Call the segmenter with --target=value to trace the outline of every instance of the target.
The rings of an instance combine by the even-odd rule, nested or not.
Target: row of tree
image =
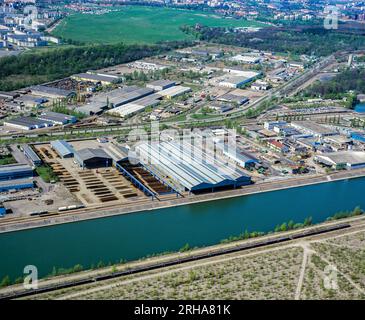
[[[356,93],[365,93],[365,69],[359,69],[348,69],[340,73],[336,77],[329,81],[323,82],[317,82],[310,87],[304,94],[305,96],[316,97],[322,97],[334,99],[339,99],[343,98],[345,94],[349,91],[353,91]],[[349,104],[354,104],[356,101],[356,97],[350,95],[349,100]]]
[[[0,90],[8,91],[35,84],[63,78],[75,73],[83,72],[90,69],[98,69],[123,63],[127,63],[138,59],[163,53],[167,51],[191,45],[191,42],[181,41],[179,42],[166,42],[153,45],[126,45],[122,43],[106,45],[89,45],[77,47],[58,48],[42,52],[37,51],[16,56],[5,57],[0,60]]]
[[[232,28],[195,26],[195,27],[185,25],[180,28],[183,32],[192,35],[199,40],[251,48],[266,51],[288,53],[292,55],[299,55],[303,54],[321,56],[326,56],[340,50],[355,50],[365,48],[365,37],[361,35],[341,33],[334,30],[327,30],[323,28],[306,28],[300,29],[280,28],[266,28],[252,33],[240,32]]]

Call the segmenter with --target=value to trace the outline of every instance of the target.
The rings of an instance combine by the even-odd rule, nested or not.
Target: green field
[[[130,6],[126,6],[117,11],[102,15],[78,14],[71,15],[63,20],[53,32],[55,36],[84,42],[103,43],[124,42],[129,44],[134,43],[153,43],[161,41],[192,39],[184,33],[178,28],[183,25],[194,25],[198,23],[205,26],[228,27],[248,27],[265,26],[257,22],[240,19],[224,18],[217,15],[205,13],[206,12],[166,8],[161,8]]]

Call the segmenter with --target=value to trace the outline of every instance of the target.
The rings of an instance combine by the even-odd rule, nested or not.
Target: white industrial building
[[[260,62],[260,58],[259,57],[243,55],[239,54],[234,56],[229,59],[230,60],[234,62],[239,62],[247,64],[256,64]]]
[[[187,93],[191,92],[191,88],[183,86],[174,86],[158,92],[157,94],[165,98],[170,99]]]
[[[229,77],[224,80],[223,79],[220,83],[219,81],[219,86],[223,87],[232,88],[239,88],[245,84],[251,81],[251,80],[252,79],[241,76],[232,76],[234,77]]]
[[[332,167],[335,169],[357,169],[365,167],[365,152],[359,151],[340,151],[342,152],[337,152],[318,155],[314,158],[314,160],[325,165]]]
[[[148,171],[151,167],[159,169],[157,170],[163,174],[164,179],[168,178],[180,185],[186,190],[191,192],[206,191],[213,191],[218,188],[237,187],[251,183],[251,178],[239,170],[235,170],[227,165],[224,160],[213,157],[199,148],[189,143],[185,142],[170,141],[168,142],[160,142],[142,143],[137,146],[136,151],[140,162]]]
[[[146,87],[152,89],[156,91],[161,91],[174,86],[176,85],[176,83],[175,81],[165,80],[158,80],[151,82],[146,85]]]
[[[144,98],[122,105],[116,108],[111,109],[107,113],[117,116],[121,117],[125,117],[130,116],[143,111],[148,107],[153,107],[159,104],[161,101],[158,99],[162,98],[156,94],[154,94]]]
[[[303,121],[297,122],[295,121],[291,123],[291,126],[298,130],[307,134],[309,134],[319,138],[327,136],[337,135],[338,133],[336,130],[332,129],[320,124],[318,124],[312,121]]]
[[[103,85],[109,85],[115,83],[120,82],[121,78],[117,76],[108,74],[98,73],[93,73],[89,71],[90,72],[76,74],[71,76],[71,78],[76,80],[78,81],[82,81],[96,83],[100,83]]]
[[[261,74],[260,72],[244,70],[242,70],[238,68],[224,68],[223,71],[224,72],[232,75],[245,77],[250,79],[252,80]]]

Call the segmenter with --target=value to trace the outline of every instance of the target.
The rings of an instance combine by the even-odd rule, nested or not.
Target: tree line
[[[332,80],[324,82],[320,82],[318,81],[315,83],[304,92],[304,96],[311,97],[322,97],[330,99],[341,99],[346,94],[350,91],[354,91],[355,95],[351,95],[349,104],[354,104],[356,101],[356,94],[365,93],[365,69],[348,69],[335,76]]]
[[[327,56],[339,50],[356,50],[365,48],[365,36],[354,34],[348,34],[331,30],[327,30],[323,28],[306,28],[300,29],[278,28],[272,27],[268,28],[264,28],[256,32],[241,32],[234,28],[195,26],[189,26],[185,25],[180,27],[182,31],[193,36],[201,41],[205,41],[228,45],[233,45],[266,51],[288,53],[294,55],[299,55],[303,54],[321,56]]]
[[[191,45],[193,43],[186,41],[176,41],[172,42],[165,42],[154,45],[127,45],[122,43],[105,45],[88,45],[75,47],[59,48],[41,52],[36,51],[15,56],[4,57],[0,59],[0,90],[8,91],[17,89],[31,85],[63,78],[75,73],[84,72],[90,69],[98,69],[129,62],[147,57],[163,53],[167,51]]]

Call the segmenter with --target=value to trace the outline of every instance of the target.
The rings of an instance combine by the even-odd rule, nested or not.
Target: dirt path
[[[315,251],[311,248],[309,243],[308,242],[304,242],[299,245],[303,248],[303,259],[300,273],[299,277],[296,291],[295,296],[295,300],[299,300],[300,298],[304,280],[306,268],[308,263],[308,257],[313,253],[315,253]]]

